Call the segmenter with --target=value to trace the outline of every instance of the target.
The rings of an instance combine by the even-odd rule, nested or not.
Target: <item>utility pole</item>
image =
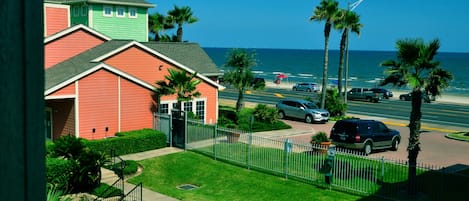
[[[344,102],[347,103],[347,89],[348,83],[349,59],[349,33],[347,33],[346,42],[346,51],[345,72],[345,77],[344,96]],[[357,1],[351,4],[350,5],[350,0],[348,3],[348,11],[352,11],[365,0],[357,0]],[[342,82],[342,80],[339,81]]]

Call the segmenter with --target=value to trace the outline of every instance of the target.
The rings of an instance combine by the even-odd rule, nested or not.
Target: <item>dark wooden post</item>
[[[43,0],[1,0],[0,5],[0,17],[1,21],[0,34],[0,130],[0,201],[22,201],[45,200],[45,167],[44,100],[44,83],[43,4]]]

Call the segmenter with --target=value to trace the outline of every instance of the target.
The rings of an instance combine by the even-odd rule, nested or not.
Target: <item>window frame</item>
[[[106,17],[112,17],[113,15],[113,7],[111,6],[103,6],[103,16]],[[106,12],[107,9],[111,10],[110,11],[110,12],[108,15]]]
[[[73,6],[73,16],[76,17],[80,16],[80,11],[81,7],[79,6]]]
[[[116,17],[121,18],[127,17],[126,16],[126,11],[125,7],[121,6],[117,6],[116,9],[115,14],[116,12]],[[119,11],[122,10],[122,15],[119,14]]]
[[[137,8],[133,7],[129,7],[128,10],[128,18],[136,18],[138,17],[137,10],[138,12]],[[132,11],[134,12],[134,15],[131,15]]]
[[[81,7],[81,16],[87,16],[88,14],[88,7],[89,6],[85,5]]]

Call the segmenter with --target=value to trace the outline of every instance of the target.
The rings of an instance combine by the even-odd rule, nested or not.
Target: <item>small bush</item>
[[[124,193],[118,188],[109,186],[108,184],[102,183],[99,186],[92,190],[91,194],[95,195],[102,198],[107,198],[111,197],[118,196],[122,195]]]
[[[316,134],[312,136],[312,141],[314,141],[314,143],[329,142],[329,139],[326,133],[321,131],[322,132],[319,132]]]
[[[327,89],[326,94],[325,107],[329,112],[332,117],[338,116],[342,116],[344,115],[347,108],[347,106],[344,102],[340,97],[337,89]],[[318,96],[321,97],[321,93],[319,93]]]
[[[54,158],[46,157],[46,183],[53,187],[54,190],[59,191],[65,191],[69,190],[69,181],[71,180],[73,171],[76,164],[73,163],[73,161],[60,158]]]
[[[55,141],[53,147],[52,145],[52,150],[51,155],[54,157],[62,156],[68,159],[76,159],[81,153],[85,146],[82,141],[82,139],[74,137],[75,136],[62,136]]]
[[[278,112],[276,108],[274,107],[270,107],[264,104],[258,104],[254,109],[253,114],[254,118],[258,121],[267,123],[271,124],[275,122],[277,119]]]

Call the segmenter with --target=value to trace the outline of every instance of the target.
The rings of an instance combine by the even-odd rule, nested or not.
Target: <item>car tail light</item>
[[[355,142],[360,142],[360,134],[357,134],[355,137]]]

